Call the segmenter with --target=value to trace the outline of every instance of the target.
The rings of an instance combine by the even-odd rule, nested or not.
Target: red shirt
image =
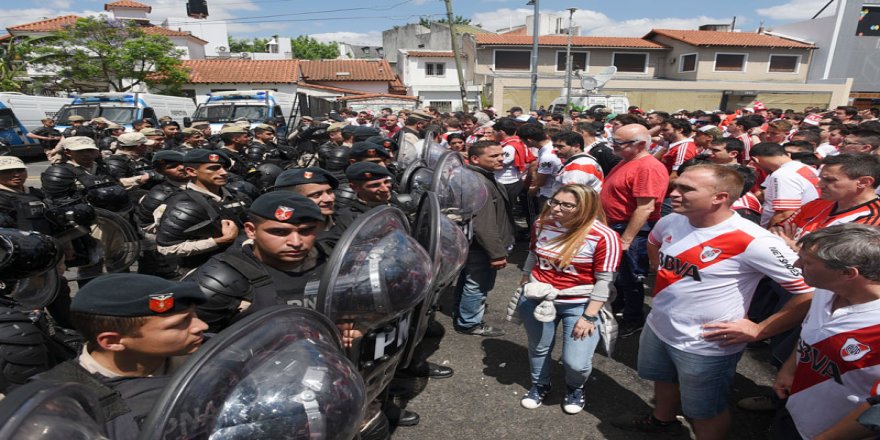
[[[606,214],[608,224],[623,223],[627,222],[635,211],[637,206],[636,197],[650,197],[655,199],[655,207],[648,220],[653,221],[659,220],[662,200],[666,194],[669,182],[669,175],[665,166],[651,155],[646,155],[642,158],[621,162],[610,171],[603,184],[600,199]]]

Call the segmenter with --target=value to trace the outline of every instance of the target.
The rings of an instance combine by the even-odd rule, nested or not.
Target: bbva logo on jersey
[[[547,259],[539,256],[539,265],[541,270],[552,270],[573,275],[578,275],[577,271],[573,265],[569,265],[565,267],[562,267]]]
[[[870,346],[861,342],[854,338],[848,338],[843,345],[840,350],[841,359],[848,362],[853,362],[861,359],[872,351]]]

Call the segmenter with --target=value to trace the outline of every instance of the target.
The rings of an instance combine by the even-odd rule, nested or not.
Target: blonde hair
[[[600,202],[599,194],[590,187],[579,184],[570,184],[560,187],[551,198],[560,193],[567,193],[573,195],[576,201],[576,208],[569,212],[568,220],[559,224],[567,230],[547,243],[553,245],[559,245],[560,249],[556,263],[562,267],[568,266],[576,253],[580,250],[588,233],[592,228],[596,221],[605,223],[605,214]],[[547,204],[543,209],[538,219],[538,228],[536,235],[540,234],[541,229],[548,223],[552,208]]]

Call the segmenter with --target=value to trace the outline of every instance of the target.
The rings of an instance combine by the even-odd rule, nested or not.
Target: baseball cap
[[[143,144],[148,145],[155,145],[156,141],[147,138],[143,133],[137,132],[132,132],[128,133],[124,133],[117,137],[117,145],[126,147],[130,146],[134,146]]]
[[[61,141],[65,149],[72,151],[78,151],[82,150],[91,149],[98,150],[94,140],[92,138],[83,136],[72,136],[74,137],[65,138]]]
[[[0,171],[4,170],[19,169],[25,169],[27,168],[23,160],[17,157],[13,156],[0,156]]]

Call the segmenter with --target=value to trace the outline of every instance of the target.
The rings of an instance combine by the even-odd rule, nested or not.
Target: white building
[[[422,105],[435,107],[441,112],[461,111],[461,95],[454,57],[452,51],[435,51],[405,50],[401,49],[398,54],[396,67],[400,78],[407,88],[407,95],[418,96]],[[479,102],[481,85],[467,85],[468,103],[469,109],[477,108]],[[467,78],[466,63],[463,55],[462,65],[464,78]]]

